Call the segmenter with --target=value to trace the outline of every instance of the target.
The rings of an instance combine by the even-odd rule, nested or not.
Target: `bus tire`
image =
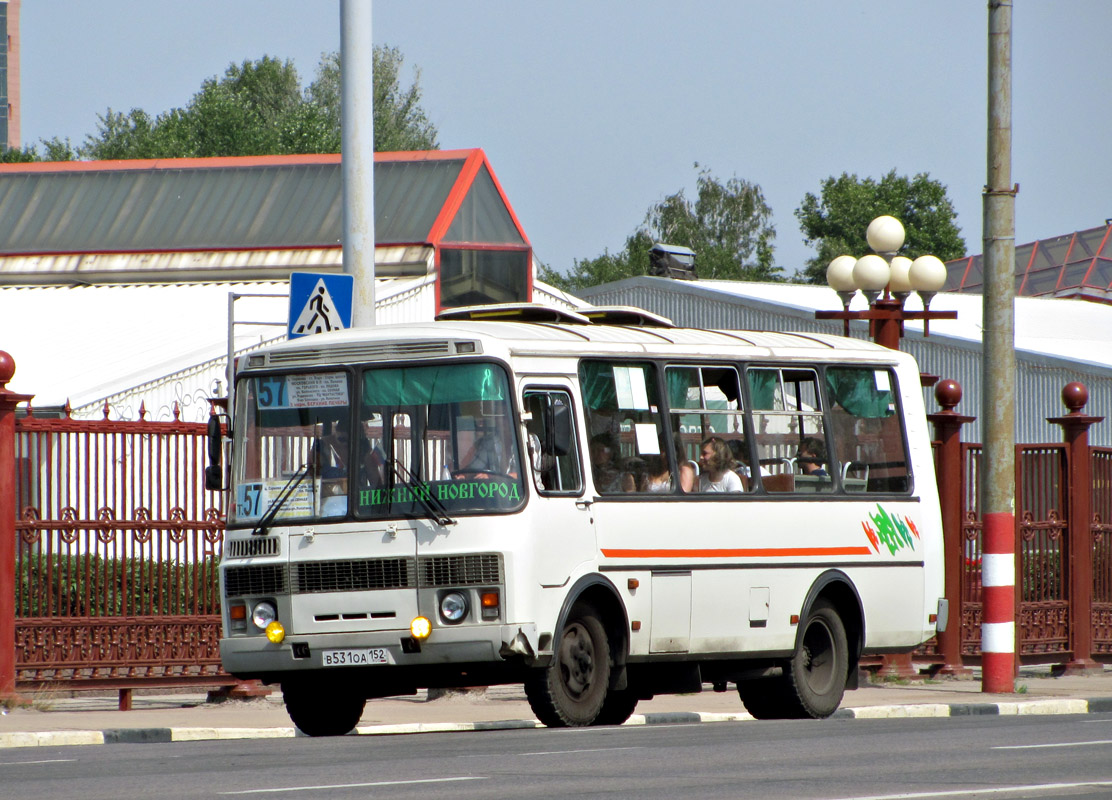
[[[749,680],[738,684],[738,693],[747,712],[757,720],[780,719],[792,717],[793,704],[789,694],[790,690],[784,677],[775,677]]]
[[[836,712],[844,694],[848,674],[849,650],[845,627],[836,609],[826,599],[819,599],[812,607],[804,624],[797,647],[784,676],[794,696],[793,709],[798,717],[825,718]]]
[[[603,710],[607,699],[611,668],[609,644],[605,628],[594,607],[578,602],[571,610],[561,632],[550,664],[529,677],[525,683],[525,691],[531,708],[540,722],[549,727],[575,727],[595,724]]]
[[[627,721],[633,713],[639,701],[638,697],[632,690],[615,690],[611,689],[608,693],[601,710],[593,725],[620,725]]]
[[[284,684],[282,688],[285,707],[290,718],[297,728],[310,737],[333,736],[345,735],[354,729],[363,715],[366,699],[353,693],[333,693]]]

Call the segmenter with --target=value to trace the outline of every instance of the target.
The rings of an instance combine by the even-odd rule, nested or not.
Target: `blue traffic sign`
[[[290,339],[312,334],[351,328],[354,276],[347,274],[321,273],[303,273],[293,272],[290,277],[288,335]]]

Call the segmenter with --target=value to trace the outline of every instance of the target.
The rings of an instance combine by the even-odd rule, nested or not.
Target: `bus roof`
[[[911,356],[863,340],[816,333],[717,330],[557,322],[484,321],[461,319],[384,325],[305,336],[266,348],[248,356],[247,366],[311,364],[431,358],[477,353],[501,356],[612,356],[675,357],[679,355],[753,359],[779,356],[826,361],[843,360],[889,363],[914,362]]]

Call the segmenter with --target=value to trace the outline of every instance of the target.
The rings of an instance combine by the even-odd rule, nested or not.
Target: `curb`
[[[0,733],[0,749],[10,748],[107,744],[133,744],[223,740],[303,738],[304,734],[292,727],[265,728],[160,727],[156,728],[137,728]],[[1112,711],[1112,697],[1088,699],[1053,699],[1018,702],[892,705],[841,708],[832,715],[831,719],[891,719],[984,716],[1071,715]],[[419,723],[361,726],[349,735],[365,736],[528,729],[544,727],[539,721],[521,719],[462,723]],[[631,716],[624,724],[628,726],[738,722],[755,722],[748,713],[666,712]]]

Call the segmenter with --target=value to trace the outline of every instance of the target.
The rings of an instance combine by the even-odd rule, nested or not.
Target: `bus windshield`
[[[419,514],[422,497],[450,513],[505,511],[519,507],[523,497],[517,426],[513,424],[508,381],[502,368],[485,362],[449,365],[369,368],[362,373],[358,426],[362,434],[357,459],[359,472],[355,495],[355,513],[361,517]]]
[[[265,524],[272,520],[359,517],[364,518],[430,516],[442,522],[455,513],[511,511],[523,501],[519,446],[505,371],[492,364],[471,363],[454,365],[368,368],[357,374],[354,388],[351,373],[341,370],[252,377],[241,382],[237,397],[235,492],[231,521],[241,524]]]

